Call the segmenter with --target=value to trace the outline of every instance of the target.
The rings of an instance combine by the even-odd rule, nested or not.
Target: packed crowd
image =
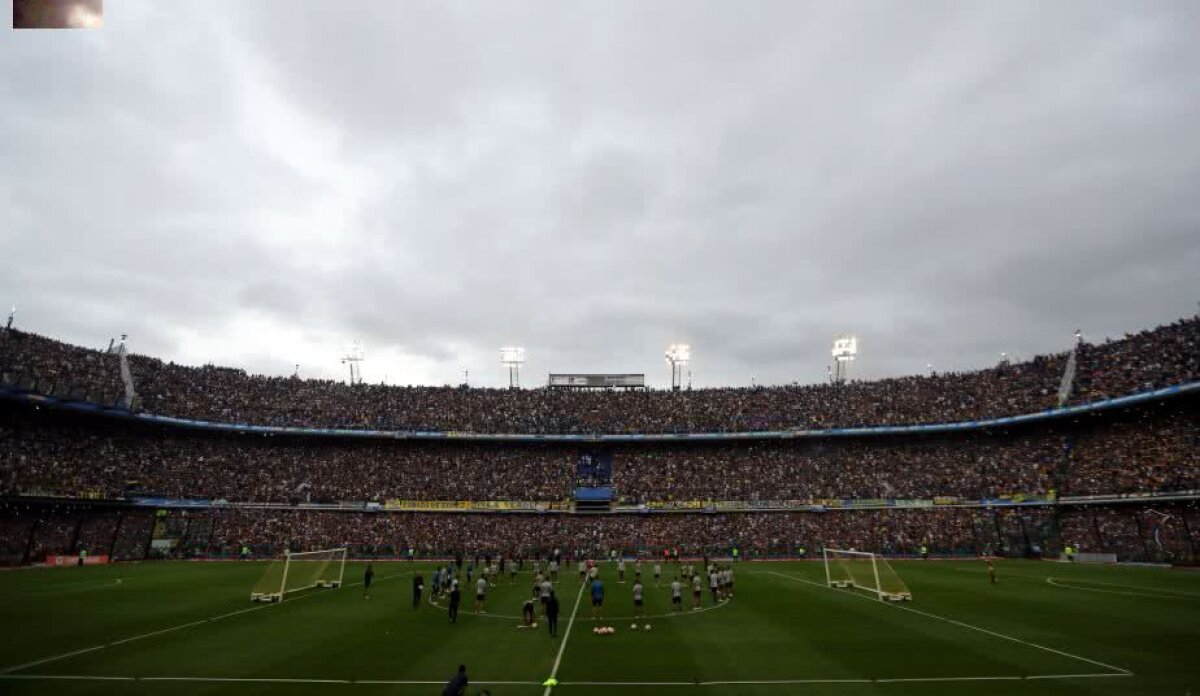
[[[1084,344],[1080,348],[1073,401],[1081,403],[1117,397],[1122,395],[1155,389],[1200,379],[1200,318],[1192,317],[1178,322],[1096,345]]]
[[[220,511],[210,551],[220,553],[247,539],[273,550],[289,546],[321,549],[323,544],[365,546],[384,554],[404,556],[409,548],[422,557],[472,550],[515,556],[544,556],[556,547],[572,557],[600,557],[614,550],[651,555],[665,549],[678,549],[681,554],[728,553],[736,546],[744,556],[790,555],[828,545],[913,555],[923,546],[941,553],[976,553],[983,549],[976,537],[976,526],[985,530],[993,524],[991,511],[954,508],[935,510],[878,510],[820,513],[635,514],[596,516],[552,514],[530,515],[476,515],[443,513],[345,514],[310,511],[283,512],[244,508]],[[1027,515],[1037,517],[1048,514],[1044,509],[1028,508]],[[1023,543],[1011,547],[1024,554]],[[987,543],[998,542],[994,534]]]
[[[1195,500],[1187,503],[1171,505],[1072,506],[1062,510],[1059,517],[1061,541],[1082,552],[1115,553],[1120,560],[1196,560],[1200,555],[1200,507]]]
[[[1184,408],[1165,414],[1157,410],[1138,410],[1123,422],[1100,425],[1083,430],[1072,439],[1069,468],[1070,474],[1063,483],[1062,492],[1069,495],[1092,495],[1119,492],[1160,492],[1200,490],[1200,410]]]
[[[123,388],[120,378],[118,356],[112,353],[74,346],[53,339],[9,329],[0,329],[0,385],[9,385],[44,394],[80,400],[86,400],[108,406],[118,405],[123,394]]]
[[[137,494],[181,498],[188,497],[253,502],[383,501],[389,499],[453,500],[563,500],[570,496],[574,463],[565,449],[548,447],[518,447],[377,441],[368,442],[255,435],[222,435],[115,425],[108,423],[54,427],[41,420],[12,428],[8,437],[0,436],[0,491],[111,498]]]
[[[15,500],[0,500],[0,565],[13,565],[25,562],[42,562],[48,554],[76,555],[82,547],[93,555],[106,555],[118,560],[141,560],[147,556],[153,519],[149,511],[98,511],[83,503],[64,503],[44,504]]]
[[[230,367],[189,367],[137,355],[128,359],[142,409],[153,413],[215,421],[282,426],[340,427],[397,430],[531,433],[724,432],[914,424],[972,420],[1034,412],[1055,407],[1068,354],[1062,353],[976,371],[824,385],[705,389],[678,391],[576,391],[545,388],[520,390],[441,387],[399,387],[252,375]],[[1200,379],[1200,317],[1193,318],[1100,345],[1081,345],[1073,401],[1082,402]],[[120,392],[117,357],[14,330],[0,330],[0,380],[42,390],[87,395],[109,405]]]
[[[620,503],[630,505],[703,501],[951,498],[978,500],[1025,495],[1083,495],[1200,490],[1199,420],[1193,396],[1178,401],[1070,423],[1050,423],[1003,431],[982,431],[939,435],[778,440],[729,444],[629,444],[605,450],[613,463],[612,487]],[[73,498],[127,498],[134,495],[270,503],[418,500],[558,502],[572,498],[580,450],[570,444],[492,444],[213,433],[136,424],[51,412],[11,404],[0,407],[0,493]]]
[[[741,558],[817,556],[824,545],[899,555],[995,554],[1012,556],[1056,554],[1069,544],[1077,551],[1116,553],[1121,560],[1194,560],[1200,550],[1200,507],[1191,502],[1164,505],[1050,506],[992,509],[979,508],[895,509],[817,513],[641,514],[582,516],[559,514],[380,513],[234,508],[169,513],[180,520],[172,545],[174,557],[238,557],[244,546],[256,557],[274,557],[286,550],[299,551],[346,546],[355,556],[408,558],[424,558],[491,553],[513,558],[545,557],[558,550],[567,558],[600,558],[612,552],[652,559],[667,550],[684,555],[729,555],[736,547]],[[147,557],[154,518],[149,511],[116,513],[61,506],[39,509],[0,503],[0,564],[39,561],[47,554],[111,553],[120,561]]]
[[[753,500],[917,498],[952,496],[975,500],[1018,494],[1040,494],[1056,488],[1056,477],[1063,458],[1063,437],[1049,430],[1032,435],[961,435],[950,438],[907,438],[824,440],[796,443],[768,443],[686,447],[630,448],[618,451],[615,479],[620,497],[630,502],[677,500]]]

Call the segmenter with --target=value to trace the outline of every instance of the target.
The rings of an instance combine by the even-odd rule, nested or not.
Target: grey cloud
[[[327,3],[131,3],[107,14],[105,30],[62,42],[16,38],[0,45],[0,60],[39,69],[5,71],[0,78],[1,126],[17,136],[0,142],[0,299],[14,298],[30,328],[94,345],[127,325],[144,352],[177,355],[178,328],[221,333],[236,312],[259,312],[289,326],[319,328],[434,361],[440,383],[471,369],[473,383],[502,383],[494,352],[502,342],[521,341],[529,348],[526,383],[539,383],[550,369],[644,371],[657,383],[665,382],[662,349],[676,339],[694,343],[696,384],[821,381],[833,333],[855,331],[863,338],[862,376],[989,366],[1004,352],[1024,357],[1066,349],[1075,326],[1102,338],[1195,312],[1200,180],[1200,50],[1191,33],[1200,16],[1194,3],[928,3],[917,6],[804,3],[405,3],[348,8]],[[246,354],[250,371],[291,372],[280,357]]]

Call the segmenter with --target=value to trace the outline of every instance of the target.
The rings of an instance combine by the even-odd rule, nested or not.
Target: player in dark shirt
[[[448,682],[444,688],[442,694],[444,696],[462,696],[466,691],[469,681],[467,674],[465,665],[460,665],[457,672]]]
[[[532,599],[527,599],[522,606],[522,623],[521,628],[531,627],[533,625],[535,616],[534,607],[534,603]]]
[[[372,564],[368,563],[364,575],[363,583],[364,587],[364,599],[370,599],[371,586],[374,575]]]
[[[424,583],[422,574],[418,573],[413,578],[412,592],[413,590],[413,608],[418,609],[424,587]]]
[[[557,630],[559,610],[559,602],[555,592],[551,590],[550,595],[545,607],[545,615],[549,630],[550,635],[553,637],[557,635]]]

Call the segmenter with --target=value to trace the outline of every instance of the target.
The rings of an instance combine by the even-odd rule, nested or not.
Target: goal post
[[[283,558],[273,560],[256,583],[251,594],[251,601],[281,602],[287,593],[318,587],[337,588],[342,585],[346,558],[346,548],[294,553],[285,553]]]
[[[822,548],[827,585],[833,587],[858,589],[875,595],[882,601],[909,601],[913,598],[907,586],[884,557],[873,553],[839,549]]]

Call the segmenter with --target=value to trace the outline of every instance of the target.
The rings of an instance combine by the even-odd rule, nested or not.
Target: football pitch
[[[1200,694],[1200,573],[1159,568],[1086,566],[1034,561],[998,561],[999,583],[991,586],[979,561],[892,562],[915,596],[913,602],[893,606],[854,591],[826,588],[820,562],[739,563],[733,599],[714,605],[706,590],[702,610],[672,614],[668,584],[675,566],[665,567],[661,586],[645,577],[647,629],[631,630],[630,584],[619,584],[610,564],[602,567],[607,589],[603,622],[592,621],[590,603],[574,573],[563,572],[557,585],[562,607],[558,639],[549,637],[543,620],[537,630],[517,629],[519,611],[532,586],[528,567],[513,585],[506,576],[489,594],[487,614],[472,614],[473,593],[465,591],[457,625],[426,594],[418,608],[412,608],[412,575],[420,571],[429,584],[433,563],[377,562],[372,598],[363,599],[361,563],[348,563],[343,588],[301,592],[278,604],[251,604],[248,593],[266,566],[258,562],[166,562],[0,572],[0,692],[75,694],[320,694],[324,696],[438,693],[460,663],[468,665],[472,695],[487,687],[492,694],[859,694]],[[613,635],[596,635],[592,627],[615,626]],[[550,690],[542,684],[552,675],[559,683]]]

